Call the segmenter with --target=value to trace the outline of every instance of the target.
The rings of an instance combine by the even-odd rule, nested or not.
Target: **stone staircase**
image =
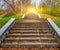
[[[16,19],[8,31],[4,36],[5,36],[1,42],[1,43],[0,47],[1,45],[0,50],[59,50],[60,48],[58,48],[58,43],[54,36],[54,33],[52,32],[54,32],[50,26],[46,19],[32,20],[18,19]]]
[[[59,44],[55,35],[55,32],[50,24],[47,20],[48,19],[42,18],[38,18],[38,15],[34,14],[27,14],[29,15],[25,15],[24,18],[20,19],[15,19],[15,20],[11,25],[7,31],[5,32],[4,33],[2,37],[0,39],[2,39],[0,43],[0,50],[60,50],[59,45]]]

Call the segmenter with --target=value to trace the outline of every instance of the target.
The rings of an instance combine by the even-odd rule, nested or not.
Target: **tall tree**
[[[9,5],[7,6],[9,7],[13,10],[11,11],[15,11],[15,5],[13,4],[15,4],[14,0],[5,0],[3,1],[7,4],[5,5]]]

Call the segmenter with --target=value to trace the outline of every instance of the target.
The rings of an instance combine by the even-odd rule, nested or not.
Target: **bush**
[[[10,11],[6,13],[5,12],[4,17],[8,17],[16,14],[15,12],[11,11]]]
[[[50,7],[52,8],[48,8],[44,9],[46,8],[43,9],[43,13],[46,14],[54,16],[60,17],[60,13],[59,8],[54,8]]]

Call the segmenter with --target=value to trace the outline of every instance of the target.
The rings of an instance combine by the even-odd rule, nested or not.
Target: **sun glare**
[[[30,8],[28,12],[36,13],[34,12],[37,11],[33,8]]]

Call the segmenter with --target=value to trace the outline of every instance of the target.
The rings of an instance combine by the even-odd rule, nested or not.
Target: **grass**
[[[18,14],[16,15],[15,15],[7,17],[3,17],[3,15],[0,15],[0,28],[8,21],[12,18],[21,18],[23,16],[19,14]],[[41,18],[50,18],[56,23],[59,28],[60,26],[60,17],[53,16],[45,14],[40,15],[43,17]]]
[[[0,15],[0,28],[8,21],[12,18],[21,18],[23,16],[19,14],[18,14],[16,15],[15,15],[7,17],[3,17],[3,15]]]
[[[60,17],[53,16],[46,14],[42,14],[42,16],[41,14],[42,18],[51,18],[56,24],[60,29]]]

